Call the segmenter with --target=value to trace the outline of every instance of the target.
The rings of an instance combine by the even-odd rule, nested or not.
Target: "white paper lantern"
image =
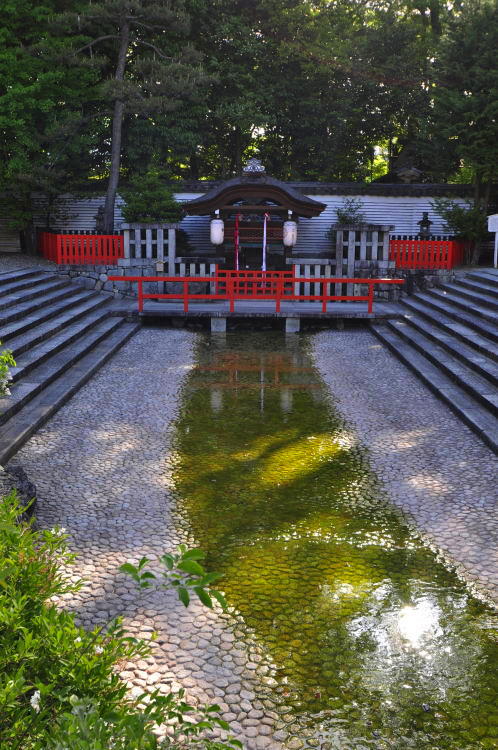
[[[283,227],[283,244],[287,247],[291,247],[295,245],[297,241],[297,222],[289,220],[284,222]]]
[[[210,240],[213,245],[219,245],[223,244],[224,240],[224,221],[221,219],[212,219],[210,226]]]

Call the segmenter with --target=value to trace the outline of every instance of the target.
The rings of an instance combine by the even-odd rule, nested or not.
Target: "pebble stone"
[[[348,425],[346,440],[358,441],[368,449],[370,461],[392,502],[401,509],[427,542],[446,558],[479,595],[491,603],[498,604],[498,458],[478,437],[441,402],[400,362],[389,352],[369,330],[321,332],[311,339],[315,363],[331,393],[333,401]]]
[[[242,641],[233,634],[238,621],[218,610],[210,611],[194,599],[187,610],[173,592],[142,591],[117,568],[126,561],[137,562],[143,555],[151,559],[151,569],[160,570],[159,559],[164,552],[175,550],[179,543],[189,543],[170,515],[171,479],[174,456],[170,443],[172,424],[178,405],[178,389],[192,365],[196,334],[180,330],[142,329],[17,453],[15,461],[23,466],[38,490],[37,523],[42,527],[62,526],[67,530],[70,549],[78,555],[71,574],[87,581],[79,592],[61,597],[61,604],[75,613],[79,622],[88,628],[106,623],[110,618],[122,614],[127,632],[148,640],[155,630],[158,638],[152,644],[152,657],[120,665],[120,674],[135,697],[145,690],[159,689],[163,692],[185,688],[187,697],[193,704],[218,703],[236,736],[248,750],[262,750],[281,747],[273,738],[275,726],[266,726],[261,733],[255,723],[256,696],[262,696],[257,675],[243,670],[258,645]],[[236,654],[240,667],[234,666],[231,656]]]
[[[272,698],[272,679],[258,671],[259,645],[245,631],[241,639],[237,616],[205,609],[196,601],[186,610],[171,592],[139,591],[133,582],[118,572],[119,564],[148,556],[152,567],[159,569],[159,556],[185,540],[170,515],[174,452],[170,442],[182,379],[192,366],[195,335],[181,330],[141,329],[15,456],[38,489],[37,521],[42,527],[64,526],[77,559],[72,573],[87,580],[79,592],[61,598],[61,604],[75,612],[79,621],[90,628],[122,613],[127,631],[147,638],[156,630],[151,657],[120,665],[120,673],[135,696],[148,689],[166,692],[184,687],[191,702],[217,702],[235,734],[249,750],[298,750],[306,744],[290,730],[295,718],[288,708]],[[496,498],[496,457],[366,330],[319,333],[310,340],[315,362],[349,426],[343,440],[365,445],[392,501],[397,504],[488,598],[498,601],[498,518]]]

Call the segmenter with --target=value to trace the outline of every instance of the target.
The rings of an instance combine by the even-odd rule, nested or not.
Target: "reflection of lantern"
[[[291,247],[295,245],[297,241],[297,223],[294,221],[288,220],[283,223],[283,244],[287,247]]]
[[[210,240],[213,245],[219,245],[223,244],[224,240],[224,221],[221,219],[212,219],[210,226]]]

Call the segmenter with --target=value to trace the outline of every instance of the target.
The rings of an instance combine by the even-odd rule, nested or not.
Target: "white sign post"
[[[494,267],[498,269],[498,214],[488,216],[488,232],[495,232],[494,253]]]

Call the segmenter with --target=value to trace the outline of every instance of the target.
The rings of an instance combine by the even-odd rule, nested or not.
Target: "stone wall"
[[[359,278],[405,278],[404,286],[392,285],[378,285],[375,289],[375,298],[387,301],[397,301],[402,294],[410,294],[451,282],[455,277],[454,271],[438,269],[417,270],[393,268],[391,264],[380,261],[356,261],[354,274]],[[134,298],[138,297],[137,283],[125,281],[109,281],[109,276],[151,276],[162,275],[164,271],[158,272],[155,261],[148,265],[129,266],[125,268],[115,265],[68,265],[50,266],[50,272],[68,276],[75,283],[86,289],[107,292],[117,298],[129,297]],[[157,281],[143,284],[144,293],[154,293],[159,291]],[[368,294],[368,286],[355,285],[354,295]],[[205,284],[199,289],[192,283],[189,290],[194,293],[203,293],[207,291]],[[180,286],[171,284],[167,292],[181,292]]]
[[[375,261],[356,261],[355,266],[355,276],[359,278],[397,278],[406,280],[403,285],[375,285],[375,298],[386,301],[395,302],[403,295],[408,295],[447,283],[451,283],[455,278],[454,270],[438,269],[406,269],[396,268],[391,264]],[[355,285],[355,294],[367,294],[369,289],[366,285],[359,291],[360,285]]]
[[[66,264],[50,267],[50,272],[68,276],[75,283],[86,289],[111,293],[117,298],[126,297],[137,297],[138,293],[136,283],[124,281],[109,281],[109,276],[154,276],[158,274],[155,261],[148,265],[129,266],[125,268],[115,265],[74,265]],[[157,292],[157,282],[144,283],[144,292]]]

